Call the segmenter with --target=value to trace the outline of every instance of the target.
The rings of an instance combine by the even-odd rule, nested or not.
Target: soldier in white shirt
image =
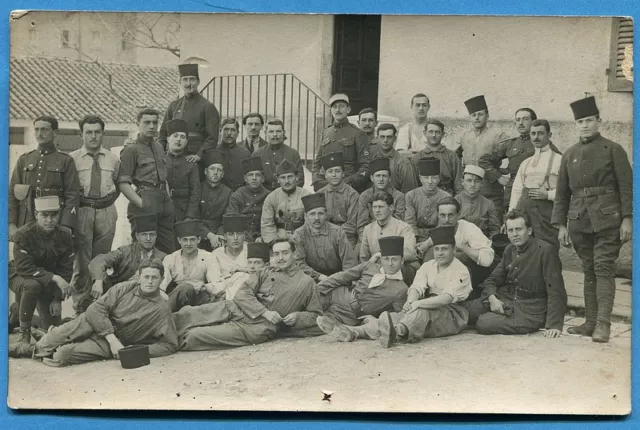
[[[509,210],[518,209],[528,213],[532,223],[534,236],[549,243],[559,250],[558,229],[551,224],[551,218],[556,191],[557,181],[561,163],[561,154],[556,152],[550,145],[551,132],[549,122],[543,119],[538,119],[532,122],[530,133],[532,142],[535,148],[535,154],[523,161],[518,170],[514,180],[509,206]]]
[[[430,107],[430,101],[427,95],[419,93],[413,96],[411,100],[411,106],[413,117],[413,121],[405,125],[399,129],[395,149],[404,154],[411,155],[425,149],[426,145],[426,139],[423,132],[428,119],[428,114]]]

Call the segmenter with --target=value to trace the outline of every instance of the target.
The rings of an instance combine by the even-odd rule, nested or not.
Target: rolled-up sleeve
[[[118,184],[125,183],[132,184],[137,160],[137,152],[130,146],[125,146],[122,150],[120,156],[120,167],[119,171]]]

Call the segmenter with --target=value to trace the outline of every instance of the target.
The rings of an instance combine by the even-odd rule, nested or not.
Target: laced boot
[[[593,332],[592,337],[592,342],[604,343],[608,343],[610,336],[610,322],[598,321]]]

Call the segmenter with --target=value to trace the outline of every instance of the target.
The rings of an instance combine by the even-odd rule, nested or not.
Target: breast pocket
[[[114,170],[113,166],[101,166],[101,190],[105,193],[110,193],[115,191],[115,186],[113,178]]]
[[[355,142],[352,140],[347,138],[343,138],[339,140],[343,148],[343,155],[344,161],[352,163],[357,160],[357,148]]]
[[[155,165],[155,161],[153,158],[145,157],[139,157],[137,161],[136,168],[136,172],[134,176],[138,179],[155,183],[157,180]]]
[[[33,181],[35,184],[35,166],[32,164],[25,166],[22,171],[23,181],[24,183],[31,184]]]
[[[64,170],[63,166],[59,165],[54,165],[50,166],[47,166],[47,174],[46,183],[41,186],[47,188],[52,187],[56,187],[62,189],[63,187],[63,178]]]

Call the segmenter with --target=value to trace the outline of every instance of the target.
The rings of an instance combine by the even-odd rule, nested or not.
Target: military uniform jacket
[[[386,155],[380,148],[376,149],[371,148],[370,151],[372,154],[372,159],[384,157],[390,159],[390,168],[391,172],[390,179],[390,185],[397,190],[405,194],[409,191],[418,187],[420,183],[415,173],[414,167],[409,159],[394,149],[393,149]],[[381,145],[375,145],[379,147]]]
[[[232,191],[222,183],[213,188],[206,180],[201,187],[201,193],[199,201],[199,214],[194,218],[199,218],[203,225],[202,237],[206,237],[207,233],[223,234],[222,225],[222,219],[232,194]]]
[[[246,228],[246,240],[250,240],[255,241],[261,234],[261,221],[263,205],[266,198],[270,192],[262,186],[256,191],[252,190],[249,186],[245,185],[231,194],[226,210],[226,214],[241,214],[247,217],[245,224]]]
[[[298,151],[283,143],[279,145],[272,145],[268,144],[255,150],[253,155],[261,158],[264,171],[264,175],[263,184],[268,190],[272,191],[280,186],[276,174],[276,167],[285,159],[296,165],[297,171],[297,187],[303,187],[305,182],[304,173],[304,169],[302,161]]]
[[[500,231],[501,225],[498,217],[498,213],[493,202],[487,198],[479,194],[475,198],[471,198],[463,192],[454,197],[460,204],[460,211],[459,218],[465,220],[474,224],[480,228],[485,236],[489,238]]]
[[[297,188],[290,194],[285,193],[280,187],[268,195],[263,204],[261,222],[261,231],[262,237],[265,243],[269,243],[275,239],[280,238],[286,238],[288,233],[292,233],[304,224],[304,207],[301,198],[311,193],[303,188]]]
[[[222,152],[227,154],[228,158],[228,165],[224,167],[224,172],[223,183],[234,191],[244,185],[245,185],[244,176],[244,171],[242,165],[242,161],[251,157],[251,153],[246,149],[239,146],[235,142],[230,145],[222,143],[217,149]]]
[[[633,187],[632,170],[625,150],[618,144],[598,134],[590,139],[578,143],[569,148],[562,156],[551,222],[556,226],[565,226],[568,218],[570,228],[584,233],[597,232],[612,228],[619,228],[623,218],[632,217]]]
[[[343,122],[335,123],[324,130],[322,134],[321,144],[316,157],[313,163],[312,182],[325,181],[324,173],[321,174],[321,167],[320,158],[325,155],[334,152],[342,152],[343,156],[345,173],[345,182],[357,190],[361,190],[366,187],[369,179],[369,173],[368,173],[370,158],[369,147],[369,140],[366,134],[356,126],[345,120]]]
[[[200,94],[198,93],[192,96],[183,96],[171,102],[168,107],[161,125],[159,135],[159,141],[163,148],[167,147],[166,123],[171,120],[177,119],[181,119],[187,122],[189,134],[186,150],[187,154],[198,154],[201,158],[204,151],[216,148],[218,141],[220,117],[219,113],[215,106]]]
[[[138,187],[142,186],[155,188],[159,188],[162,184],[166,184],[168,175],[167,168],[167,163],[163,149],[159,143],[152,140],[147,140],[138,136],[135,142],[127,145],[123,148],[120,155],[121,165],[120,170],[119,183],[127,183],[132,184]]]
[[[199,178],[198,165],[187,161],[185,154],[175,155],[167,153],[166,158],[168,175],[167,179],[170,196],[175,206],[179,207],[180,211],[184,213],[186,218],[198,218],[198,208],[200,193],[200,183]]]
[[[440,161],[440,182],[438,187],[452,195],[456,195],[462,191],[462,181],[463,171],[462,162],[456,153],[450,150],[441,144],[437,147],[433,147],[428,145],[422,150],[411,157],[411,161],[418,186],[420,186],[419,175],[419,169],[418,164],[421,159],[428,158],[438,158]]]
[[[374,188],[370,187],[360,195],[358,204],[359,204],[358,214],[365,214],[368,218],[364,221],[364,225],[368,224],[374,220],[372,209],[372,205],[375,194]],[[393,197],[394,203],[394,210],[392,216],[399,220],[404,220],[406,207],[405,195],[396,189],[390,186],[389,185],[385,191]]]
[[[74,255],[73,250],[73,240],[71,234],[58,228],[47,235],[34,221],[27,224],[18,229],[14,236],[14,246],[13,250],[14,256],[13,266],[9,270],[9,279],[18,276],[23,278],[37,280],[45,289],[52,281],[53,276],[57,275],[70,282],[73,272]],[[62,291],[56,287],[52,292],[57,301],[62,299]]]
[[[140,263],[146,259],[151,259],[161,263],[166,255],[166,254],[155,248],[151,251],[145,251],[136,241],[133,244],[122,246],[108,253],[99,255],[92,259],[89,264],[88,268],[92,281],[100,280],[109,282],[112,286],[136,277]],[[113,271],[110,275],[106,272],[109,268]]]
[[[21,155],[18,160],[10,180],[9,189],[9,223],[20,227],[34,220],[34,197],[58,195],[61,201],[61,225],[75,229],[77,222],[77,210],[79,203],[79,179],[74,161],[68,154],[57,151],[54,145],[50,144]]]
[[[433,194],[428,194],[423,186],[407,193],[406,198],[406,209],[404,221],[411,226],[416,237],[419,242],[427,240],[430,236],[429,232],[431,228],[436,227],[438,223],[437,204],[441,199],[452,196],[447,192],[438,188]]]
[[[258,146],[256,147],[254,143],[254,142],[249,141],[248,137],[239,142],[238,140],[237,144],[241,147],[248,150],[249,152],[253,154],[258,148],[261,148],[267,144],[266,140],[265,140],[261,137],[258,138],[257,143],[258,141]]]
[[[327,210],[327,221],[342,227],[352,245],[355,246],[358,239],[368,222],[368,214],[366,210],[361,213],[359,204],[358,204],[360,196],[357,191],[343,182],[334,189],[328,184],[319,190],[318,193],[324,193]]]

